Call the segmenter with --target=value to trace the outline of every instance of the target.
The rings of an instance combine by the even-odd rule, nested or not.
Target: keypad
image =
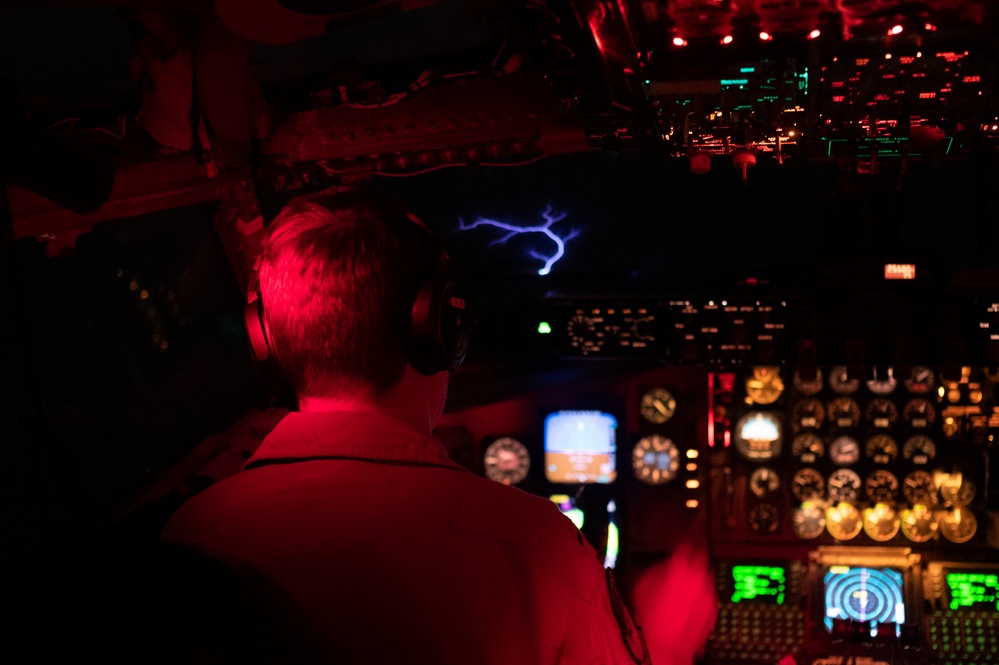
[[[937,665],[977,665],[981,663],[999,663],[999,615],[993,612],[956,612],[944,610],[936,610],[928,618],[928,630],[927,641],[937,660]]]
[[[719,610],[718,619],[708,641],[707,649],[708,663],[766,663],[771,665],[786,655],[796,653],[805,641],[805,612],[799,608],[788,606],[722,604]]]

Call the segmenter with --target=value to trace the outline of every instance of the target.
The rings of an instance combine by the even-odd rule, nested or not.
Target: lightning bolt
[[[545,222],[539,225],[527,226],[512,224],[492,219],[480,217],[467,225],[460,217],[458,230],[463,231],[471,230],[481,226],[489,226],[506,231],[504,235],[489,243],[491,246],[505,243],[515,236],[532,233],[541,233],[550,239],[555,245],[556,251],[548,257],[533,250],[529,251],[530,256],[543,262],[544,266],[538,270],[538,274],[543,276],[549,274],[553,265],[564,256],[566,243],[579,234],[579,230],[572,230],[567,234],[563,236],[555,232],[551,227],[556,223],[565,219],[568,213],[554,213],[550,204],[540,213]]]

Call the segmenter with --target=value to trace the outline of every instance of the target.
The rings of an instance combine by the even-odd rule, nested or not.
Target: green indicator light
[[[751,73],[755,72],[755,67],[743,67],[739,69],[740,73]]]
[[[719,83],[723,86],[745,85],[749,83],[748,79],[722,79]]]
[[[538,324],[538,333],[543,334],[549,334],[553,331],[549,323],[545,321],[543,321]]]
[[[786,581],[786,573],[784,567],[768,566],[739,565],[732,568],[733,587],[732,602],[754,601],[782,605],[785,597]]]

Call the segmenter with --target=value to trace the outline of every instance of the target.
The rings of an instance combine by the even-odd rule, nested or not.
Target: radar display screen
[[[782,605],[785,601],[787,578],[787,571],[783,566],[761,565],[733,565],[731,569],[732,587],[731,601],[733,604],[752,603]]]
[[[616,477],[616,438],[617,420],[613,415],[596,410],[585,411],[559,411],[549,414],[544,421],[545,476],[549,481],[555,483],[612,483]]]
[[[949,570],[945,575],[948,608],[952,610],[985,611],[999,612],[999,572],[992,570]]]
[[[852,567],[845,565],[834,565],[829,567],[823,578],[823,583],[825,614],[824,624],[831,632],[835,618],[872,624],[872,636],[878,624],[885,623],[904,624],[906,616],[903,591],[903,573],[891,568]]]

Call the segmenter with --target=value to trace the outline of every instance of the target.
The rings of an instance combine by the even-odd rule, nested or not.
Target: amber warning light
[[[884,279],[889,280],[914,280],[916,277],[916,264],[909,264],[889,263],[884,265]]]

